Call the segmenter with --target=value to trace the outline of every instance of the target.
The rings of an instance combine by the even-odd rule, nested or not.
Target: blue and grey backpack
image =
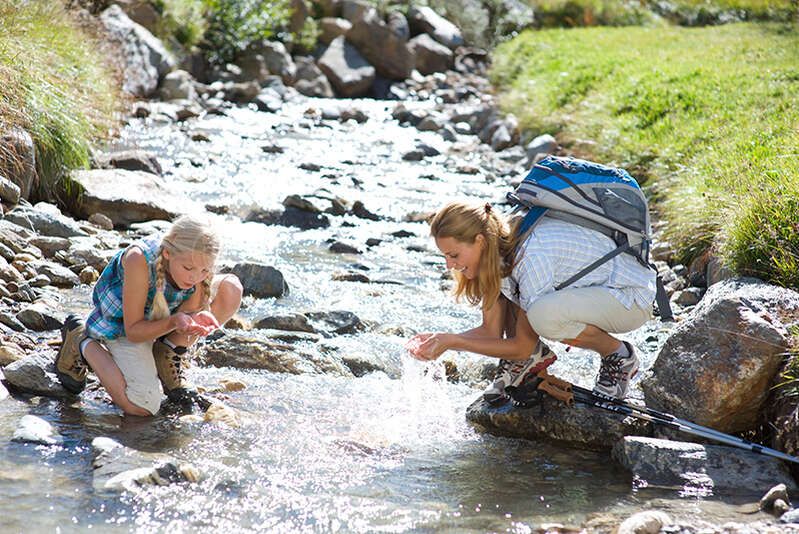
[[[632,254],[643,266],[657,270],[649,261],[649,252],[651,241],[650,217],[646,199],[637,182],[625,170],[578,159],[549,156],[536,164],[514,192],[507,195],[509,202],[519,210],[527,210],[518,230],[521,235],[533,229],[543,217],[550,217],[590,228],[610,237],[616,243],[617,248],[588,265],[555,288],[559,290],[571,284],[619,254],[624,253]],[[661,280],[658,275],[656,303],[662,320],[672,320],[672,312]]]

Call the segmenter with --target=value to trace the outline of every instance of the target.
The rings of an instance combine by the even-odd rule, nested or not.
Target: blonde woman
[[[74,315],[68,318],[62,331],[63,342],[56,358],[56,373],[63,386],[76,395],[85,388],[88,367],[92,369],[117,406],[130,415],[145,416],[154,415],[159,409],[163,395],[162,386],[170,400],[184,404],[199,400],[197,394],[185,380],[183,354],[198,337],[206,336],[228,320],[239,308],[243,288],[235,275],[214,275],[214,267],[220,247],[219,239],[206,219],[184,215],[176,220],[165,235],[146,238],[119,252],[104,269],[93,290],[93,309],[85,323]]]
[[[431,221],[431,233],[455,279],[455,295],[482,307],[482,325],[462,333],[426,333],[415,336],[409,343],[411,354],[419,360],[434,360],[447,350],[469,351],[501,359],[495,379],[483,395],[488,403],[507,401],[506,389],[518,386],[527,374],[536,372],[552,363],[556,358],[540,337],[596,351],[602,359],[594,390],[619,398],[627,394],[629,381],[637,372],[639,363],[632,346],[611,335],[636,330],[650,318],[655,294],[655,274],[627,254],[619,255],[560,291],[553,289],[597,258],[616,248],[614,241],[599,232],[560,220],[545,218],[528,235],[518,236],[515,227],[488,204],[481,206],[453,203],[438,211]]]

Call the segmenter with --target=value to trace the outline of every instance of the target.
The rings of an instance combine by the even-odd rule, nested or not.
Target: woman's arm
[[[191,319],[188,315],[180,312],[163,319],[152,321],[145,319],[144,312],[149,286],[149,271],[144,254],[137,248],[132,248],[124,254],[122,260],[124,268],[123,291],[123,318],[126,337],[132,342],[136,343],[153,340],[176,329],[184,329],[190,326]]]

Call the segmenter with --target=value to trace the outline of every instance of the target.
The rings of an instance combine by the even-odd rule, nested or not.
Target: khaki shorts
[[[163,396],[163,390],[157,372],[152,349],[153,341],[138,343],[129,342],[127,338],[121,337],[113,340],[95,340],[87,337],[87,341],[96,341],[104,345],[120,370],[126,382],[126,395],[130,402],[148,411],[153,415],[158,412]]]
[[[528,319],[535,332],[542,337],[556,341],[576,338],[590,324],[610,333],[624,333],[637,329],[652,318],[652,306],[642,308],[636,304],[629,310],[611,294],[606,287],[588,287],[564,289],[542,296],[533,303],[527,312]]]

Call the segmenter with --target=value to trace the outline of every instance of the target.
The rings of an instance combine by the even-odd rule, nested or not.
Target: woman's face
[[[201,253],[193,252],[171,253],[168,251],[164,251],[164,256],[168,263],[168,273],[174,284],[178,289],[184,290],[193,287],[213,274],[213,258]]]
[[[436,245],[443,254],[446,260],[446,265],[448,269],[452,269],[459,272],[468,279],[473,279],[478,276],[481,256],[485,243],[485,239],[482,234],[478,234],[473,243],[463,242],[451,237],[440,237],[435,239]]]

